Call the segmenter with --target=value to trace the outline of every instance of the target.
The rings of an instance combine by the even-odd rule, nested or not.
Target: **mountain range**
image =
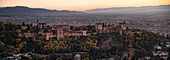
[[[14,7],[0,7],[0,13],[9,14],[51,14],[64,13],[81,13],[83,12],[75,11],[61,10],[52,10],[40,8],[31,8],[23,6],[18,6]]]
[[[94,9],[82,11],[77,11],[61,10],[52,10],[41,8],[31,8],[23,6],[7,7],[0,7],[0,14],[59,14],[57,13],[61,14],[65,14],[72,13],[70,14],[75,13],[103,13],[118,14],[148,14],[163,13],[170,14],[170,5],[161,5],[159,6],[150,6],[134,7],[118,7],[108,8]]]
[[[120,7],[106,8],[97,9],[87,10],[83,12],[90,13],[108,13],[121,14],[133,14],[134,12],[134,14],[138,13],[143,14],[147,14],[160,13],[168,13],[169,15],[170,11],[170,5],[162,5],[158,6],[149,6],[135,7]]]

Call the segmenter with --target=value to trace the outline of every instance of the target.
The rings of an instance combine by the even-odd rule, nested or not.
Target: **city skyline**
[[[60,10],[70,10],[81,11],[93,9],[100,8],[104,8],[119,7],[134,7],[149,6],[167,5],[169,5],[170,3],[170,1],[168,0],[136,0],[138,1],[131,0],[106,0],[108,1],[104,0],[49,0],[51,1],[47,0],[49,1],[45,0],[34,0],[36,1],[32,0],[0,0],[0,5],[1,3],[0,7],[18,6],[26,6],[34,8],[41,8]]]

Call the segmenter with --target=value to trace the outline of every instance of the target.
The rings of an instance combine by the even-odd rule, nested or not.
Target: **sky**
[[[61,10],[68,10],[81,11],[93,9],[100,8],[104,8],[119,7],[134,7],[147,6],[151,6],[166,5],[170,5],[170,0],[0,0],[0,7],[18,6],[25,6],[33,8],[44,8],[54,10],[52,9]]]

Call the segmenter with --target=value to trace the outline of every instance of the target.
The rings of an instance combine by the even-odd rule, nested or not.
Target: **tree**
[[[22,31],[19,29],[18,29],[14,32],[19,33]]]
[[[25,24],[26,23],[22,22],[22,26],[25,26]]]
[[[4,26],[3,22],[0,22],[0,31],[3,31],[5,28],[5,24]]]

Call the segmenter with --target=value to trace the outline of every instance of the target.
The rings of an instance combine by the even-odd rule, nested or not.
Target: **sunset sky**
[[[170,5],[170,0],[0,0],[0,7],[15,6],[27,6],[33,8],[44,8],[49,9],[64,10],[73,10],[80,11],[92,9],[101,8],[119,7],[133,7],[146,6],[150,6],[165,5]]]

